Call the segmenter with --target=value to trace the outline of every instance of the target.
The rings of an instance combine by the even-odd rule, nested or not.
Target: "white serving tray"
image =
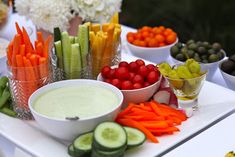
[[[235,92],[228,89],[206,81],[199,96],[199,102],[200,106],[199,110],[195,112],[194,116],[190,118],[179,127],[181,131],[173,135],[163,136],[158,138],[160,142],[159,144],[154,144],[148,141],[144,143],[144,145],[135,149],[128,150],[125,155],[127,157],[141,157],[146,156],[146,154],[150,157],[159,155],[177,144],[182,141],[198,132],[207,127],[211,124],[223,118],[230,113],[235,110]],[[0,134],[11,141],[11,142],[28,153],[35,156],[50,157],[56,156],[57,157],[67,157],[67,146],[61,141],[57,140],[40,130],[38,125],[33,121],[25,121],[13,118],[0,114]]]
[[[145,142],[143,146],[133,149],[128,150],[125,155],[125,157],[141,157],[146,156],[150,157],[154,156],[158,156],[170,149],[186,139],[191,137],[205,128],[229,115],[229,114],[235,110],[235,92],[221,86],[206,81],[199,96],[199,103],[200,107],[198,111],[190,118],[179,127],[181,131],[173,135],[163,136],[158,138],[161,143],[154,144],[149,141]],[[0,113],[0,135],[11,141],[11,142],[24,151],[34,156],[47,157],[65,157],[69,156],[67,153],[67,144],[52,137],[43,132],[35,121],[25,121],[9,117],[4,115]],[[127,61],[131,61],[136,60],[136,58],[127,54],[123,53],[122,55],[122,59]]]

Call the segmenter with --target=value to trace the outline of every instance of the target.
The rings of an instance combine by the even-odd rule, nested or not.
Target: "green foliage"
[[[190,39],[213,42],[220,42],[227,53],[227,55],[235,54],[235,21],[233,20],[235,16],[235,0],[169,0],[124,0],[123,3],[121,16],[121,23],[133,27],[138,28],[145,25],[154,26],[164,25],[164,26],[173,28],[178,34],[181,41],[184,42]]]

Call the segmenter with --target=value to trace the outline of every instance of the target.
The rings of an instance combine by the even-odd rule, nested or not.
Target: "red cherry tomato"
[[[115,76],[116,69],[111,69],[108,75],[108,78],[112,79],[116,77]]]
[[[143,77],[145,78],[148,74],[149,73],[149,69],[144,65],[143,65],[139,67],[138,74],[139,74]]]
[[[136,84],[134,83],[138,83],[142,84],[144,81],[143,77],[141,75],[137,74],[136,74],[132,80],[133,83]]]
[[[158,72],[154,71],[152,71],[148,74],[147,79],[147,81],[151,84],[152,84],[158,81],[158,76],[159,78]]]
[[[149,82],[144,82],[143,85],[145,87],[147,87],[151,85]]]
[[[131,82],[136,74],[133,72],[129,72],[129,79]]]
[[[129,65],[129,71],[137,73],[136,72],[138,71],[139,67],[137,63],[135,62],[130,62]]]
[[[133,89],[138,89],[142,88],[142,84],[138,83],[134,83],[136,84],[133,84]]]
[[[145,62],[141,59],[137,59],[135,62],[140,66],[145,65]]]
[[[104,78],[104,82],[111,84],[111,79],[107,79],[109,78],[105,79]]]
[[[112,80],[111,83],[111,84],[120,89],[121,88],[121,84],[122,82],[118,79],[116,78]]]
[[[129,64],[127,63],[129,62],[123,61],[121,62],[120,62],[118,66],[121,67],[127,67],[127,69]]]
[[[127,80],[126,80],[122,82],[121,87],[122,90],[129,90],[133,89],[133,85],[131,81]]]
[[[150,70],[148,71],[156,71],[157,69],[155,68],[157,67],[152,64],[148,64],[146,67]]]
[[[117,68],[115,73],[115,77],[121,80],[125,80],[129,78],[129,73],[128,68],[124,67],[121,67]]]
[[[102,77],[104,78],[108,78],[108,76],[110,72],[111,68],[108,66],[104,66],[101,71]]]

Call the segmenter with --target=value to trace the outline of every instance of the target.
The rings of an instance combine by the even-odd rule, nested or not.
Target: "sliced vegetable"
[[[86,133],[81,135],[76,138],[73,142],[74,151],[76,156],[82,156],[89,155],[91,152],[92,146],[93,134],[91,131],[90,133]]]
[[[123,127],[116,123],[112,122],[103,122],[96,127],[94,133],[94,143],[97,149],[102,150],[112,151],[117,150],[125,146],[127,142],[127,136],[125,131],[123,128]]]
[[[76,44],[72,44],[71,54],[71,58],[70,61],[71,59],[70,71],[71,75],[70,73],[70,78],[73,79],[80,78],[81,68],[82,70],[81,65],[82,67],[81,62],[81,57],[80,46],[77,42]]]
[[[127,135],[127,145],[129,148],[133,147],[138,146],[144,143],[146,139],[145,134],[139,130],[135,128],[128,127],[124,127],[125,131],[126,129]]]
[[[60,40],[58,41],[57,41],[54,43],[55,47],[55,51],[57,58],[57,64],[58,68],[64,69],[63,68],[63,59],[62,44]]]
[[[87,25],[79,25],[79,30],[78,37],[79,43],[81,47],[81,51],[82,63],[82,67],[86,67],[87,65],[87,55],[89,52],[89,30]]]

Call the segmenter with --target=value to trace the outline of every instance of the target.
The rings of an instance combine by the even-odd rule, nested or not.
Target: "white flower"
[[[100,23],[108,22],[115,12],[120,12],[120,9],[122,0],[76,0],[77,2],[77,6],[74,7],[74,11],[75,9],[83,19],[95,21],[102,22]]]
[[[27,15],[29,15],[30,6],[32,2],[32,0],[16,0],[15,3],[16,11],[20,14],[18,15],[23,15],[27,17]]]

